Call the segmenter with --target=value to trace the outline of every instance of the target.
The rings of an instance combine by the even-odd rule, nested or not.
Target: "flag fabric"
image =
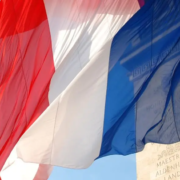
[[[111,47],[108,78],[106,98],[105,117],[104,121],[103,140],[102,140],[100,157],[112,154],[130,154],[143,150],[145,144],[151,142],[165,144],[175,143],[179,141],[179,86],[179,58],[180,52],[179,47],[180,43],[179,39],[180,35],[180,23],[179,25],[180,15],[178,9],[180,5],[179,1],[161,0],[163,1],[152,0],[147,3],[116,35],[113,40]]]
[[[139,3],[141,7],[145,4],[145,1],[143,0],[139,0]]]
[[[48,160],[51,165],[51,154],[54,150],[52,143],[55,136],[54,132],[59,125],[61,134],[60,140],[65,149],[62,149],[61,156],[66,152],[70,153],[69,148],[75,149],[74,146],[82,134],[85,133],[81,143],[84,147],[88,138],[97,147],[93,150],[91,144],[87,149],[87,153],[82,153],[82,160],[87,154],[92,152],[94,158],[97,157],[101,137],[96,135],[92,136],[94,125],[98,125],[96,131],[102,135],[106,87],[109,59],[110,47],[111,42],[114,36],[117,32],[139,8],[138,0],[129,0],[125,2],[121,0],[67,0],[41,0],[37,1],[33,0],[28,1],[20,0],[16,1],[12,0],[2,0],[0,3],[0,89],[0,169],[6,164],[1,173],[2,179],[24,179],[28,180],[36,177],[42,170],[40,163],[46,164],[46,161],[31,163],[37,157],[35,153],[29,163],[23,163],[24,159],[19,159],[15,162],[10,159],[6,161],[10,153],[14,158],[18,155],[12,150],[18,141],[32,124],[43,121],[44,126],[41,127],[48,137],[42,135],[45,139],[33,143],[35,147],[41,146],[44,152],[49,151]],[[66,138],[70,142],[73,134],[73,146],[67,147],[62,138],[70,132],[73,125],[75,129]],[[63,112],[57,124],[55,123],[54,114],[57,110]],[[82,148],[78,145],[76,150],[77,156],[73,161],[76,162],[81,153],[77,151]],[[63,118],[67,123],[64,128],[61,122]],[[31,151],[32,146],[28,143],[26,147]],[[80,93],[82,95],[79,100],[77,94]],[[94,111],[100,107],[98,114]],[[21,174],[15,175],[18,169]],[[63,103],[59,107],[59,100]],[[51,119],[43,119],[44,116]],[[46,143],[40,145],[40,141]],[[50,141],[49,148],[46,146]],[[96,104],[97,98],[100,98]]]
[[[5,66],[2,92],[0,97],[6,99],[0,102],[8,103],[7,98],[9,98],[7,89],[11,90],[15,87],[25,91],[17,90],[14,105],[8,118],[13,117],[11,113],[16,113],[16,108],[23,107],[17,116],[24,117],[26,121],[20,118],[17,122],[27,123],[19,136],[23,134],[17,145],[11,134],[11,139],[6,142],[3,148],[9,148],[8,141],[12,148],[16,144],[3,168],[2,175],[4,180],[19,160],[41,164],[54,165],[71,168],[87,168],[97,158],[114,154],[126,155],[142,151],[146,143],[153,142],[165,144],[179,142],[179,74],[180,70],[179,59],[180,16],[179,12],[180,4],[179,0],[153,0],[149,1],[123,26],[126,22],[139,8],[138,2],[134,0],[124,1],[79,1],[50,1],[44,0],[46,14],[41,17],[42,24],[36,19],[36,24],[29,19],[28,23],[21,18],[16,18],[17,22],[14,33],[17,38],[9,38],[11,34],[6,28],[2,33],[2,37],[7,37],[7,42],[3,39],[3,46],[2,57],[8,59],[1,64],[14,57],[13,62]],[[21,97],[24,91],[24,100],[28,91],[26,104],[16,102],[17,97]],[[24,86],[15,84],[13,73],[18,76],[19,83],[24,76]],[[28,32],[35,26],[38,32],[31,32],[30,37],[24,36],[24,31]],[[12,132],[16,135],[15,130],[19,131],[18,125],[6,125],[6,127],[12,128]],[[25,4],[22,10],[23,17],[28,17],[24,10],[30,5]],[[43,23],[47,23],[47,32],[45,27],[39,28]],[[49,42],[43,42],[43,32],[46,40],[49,36]],[[26,71],[24,60],[28,53]],[[33,57],[33,52],[35,57],[34,62],[29,57]],[[34,102],[38,101],[36,107],[32,106]],[[34,89],[37,85],[43,90]],[[30,47],[35,48],[35,52],[31,51]],[[6,51],[11,52],[6,58]],[[15,71],[16,66],[19,62],[19,68]],[[13,42],[16,48],[11,48]],[[18,23],[25,23],[22,27]],[[41,63],[35,59],[42,59]],[[28,64],[31,61],[33,68]],[[48,83],[43,81],[49,78]],[[13,8],[19,7],[17,3]],[[2,12],[1,19],[5,16]],[[9,82],[12,76],[12,83]],[[42,50],[39,46],[43,48],[47,50]],[[8,87],[13,84],[13,88]],[[28,126],[29,128],[24,134]]]

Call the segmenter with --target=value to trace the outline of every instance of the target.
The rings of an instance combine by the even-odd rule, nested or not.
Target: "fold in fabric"
[[[8,37],[4,37],[8,45],[4,44],[5,53],[10,62],[8,70],[12,70],[11,77],[4,89],[3,102],[0,98],[0,110],[4,112],[3,116],[7,115],[3,130],[7,132],[6,137],[3,133],[4,139],[3,159],[0,162],[2,166],[8,156],[12,148],[17,144],[3,168],[1,175],[4,180],[8,173],[17,172],[10,174],[14,177],[22,177],[17,173],[22,173],[21,169],[17,168],[16,164],[21,161],[21,166],[26,167],[25,162],[33,162],[36,166],[40,164],[62,164],[63,166],[75,168],[84,168],[89,166],[99,154],[101,143],[103,127],[108,68],[110,48],[113,37],[117,32],[134,14],[139,8],[138,0],[130,0],[126,1],[120,0],[88,0],[84,1],[80,0],[52,0],[36,1],[32,0],[27,3],[25,1],[17,3],[13,1],[9,4],[4,0],[2,14],[4,27],[9,22],[16,20]],[[18,50],[9,58],[8,47]],[[20,58],[22,61],[10,61],[16,57]],[[32,11],[33,7],[40,7],[39,11]],[[12,158],[19,156],[18,162],[14,162]],[[7,103],[12,111],[7,111]],[[5,127],[11,127],[12,133]],[[32,26],[33,19],[37,22]],[[16,171],[12,171],[15,164]],[[2,76],[6,79],[5,72]],[[13,111],[16,116],[11,116]],[[13,15],[8,18],[5,15]],[[1,62],[6,62],[3,58]],[[22,88],[22,93],[18,90]],[[16,155],[12,157],[14,151]],[[13,93],[9,94],[10,89]],[[13,47],[11,42],[15,44]],[[28,24],[26,18],[28,18]]]

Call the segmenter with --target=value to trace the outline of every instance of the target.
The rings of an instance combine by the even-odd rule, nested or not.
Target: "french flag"
[[[179,141],[179,119],[179,112],[180,103],[179,99],[180,67],[179,63],[180,53],[179,49],[180,25],[179,0],[150,0],[140,9],[138,0],[43,0],[31,0],[27,1],[21,0],[1,0],[0,5],[0,142],[0,164],[2,180],[47,180],[53,166],[59,166],[78,169],[87,168],[92,164],[94,160],[106,156],[116,154],[126,155],[142,151],[145,145],[150,142],[165,144],[171,144]]]

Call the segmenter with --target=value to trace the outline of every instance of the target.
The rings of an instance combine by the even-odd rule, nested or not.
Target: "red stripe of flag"
[[[25,131],[39,116],[47,107],[49,105],[48,94],[50,81],[55,70],[53,60],[51,41],[49,28],[45,8],[42,0],[31,0],[27,1],[21,0],[3,0],[0,5],[1,10],[0,17],[0,92],[0,169],[1,169],[11,151],[21,136]]]
[[[145,4],[144,1],[145,0],[138,0],[141,7]]]

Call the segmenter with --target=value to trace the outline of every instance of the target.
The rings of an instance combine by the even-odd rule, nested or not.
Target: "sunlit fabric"
[[[103,139],[101,149],[100,157],[113,154],[123,154],[125,155],[141,151],[146,143],[150,142],[166,144],[178,142],[180,140],[179,136],[180,130],[180,85],[180,67],[179,63],[180,59],[180,14],[179,12],[180,4],[179,0],[152,0],[147,3],[116,35],[113,40],[111,47],[106,99]]]
[[[113,37],[117,32],[134,14],[140,8],[138,0],[88,0],[84,1],[80,0],[33,0],[27,1],[2,0],[0,3],[0,60],[0,168],[6,163],[1,173],[2,179],[15,179],[22,180],[35,177],[39,178],[39,173],[43,175],[39,163],[50,164],[59,164],[60,161],[64,166],[78,167],[89,166],[99,154],[103,128],[104,112],[110,48]],[[27,140],[21,147],[26,148],[27,154],[21,153],[21,149],[10,152],[23,134],[22,141]],[[18,157],[22,158],[15,162],[11,159]],[[38,163],[39,164],[32,164],[24,163],[23,161]],[[12,158],[6,160],[10,153]],[[27,142],[33,140],[33,145]],[[20,140],[16,147],[19,147]],[[27,174],[31,172],[31,177]],[[43,180],[47,178],[42,176]],[[25,130],[28,134],[24,134]],[[19,167],[23,167],[24,171]]]
[[[18,107],[28,121],[18,120],[24,123],[23,129],[14,141],[11,148],[16,145],[3,167],[2,176],[3,180],[11,180],[21,169],[16,166],[26,167],[30,162],[35,164],[29,168],[36,168],[33,178],[39,177],[37,170],[41,169],[39,164],[53,165],[78,169],[89,167],[95,159],[114,154],[126,155],[142,151],[146,143],[152,142],[166,144],[170,144],[179,141],[180,126],[179,119],[180,108],[179,95],[180,52],[179,48],[180,26],[179,0],[150,0],[136,13],[139,8],[139,2],[135,0],[124,1],[120,0],[88,0],[64,1],[56,0],[52,1],[44,0],[41,22],[36,23],[34,29],[38,29],[37,34],[32,31],[32,23],[24,24],[24,28],[18,26],[19,22],[25,23],[20,17],[15,26],[14,36],[22,39],[20,44],[23,48],[17,51],[13,57],[12,67],[9,75],[21,73],[18,77],[18,84],[13,80],[9,82],[5,75],[1,94],[14,88],[23,88],[19,85],[22,77],[26,77],[24,87],[27,94],[27,99],[21,99],[20,105],[16,106],[17,101],[22,92],[17,89],[14,96],[3,95],[2,107],[7,111],[6,104],[11,96],[15,99],[12,109],[8,115],[12,118],[13,108]],[[6,61],[2,58],[2,62],[11,62],[10,53],[4,53],[10,47],[14,50],[12,43],[2,51],[2,57],[8,56]],[[20,63],[20,67],[26,62],[26,72],[18,69],[14,72],[15,65]],[[12,31],[2,31],[2,37],[10,38]],[[15,86],[7,89],[6,82],[10,84]],[[29,51],[31,59],[24,59]],[[41,69],[44,64],[45,69],[41,75]],[[5,17],[2,10],[1,17]],[[11,153],[9,148],[8,151],[2,151]],[[46,33],[42,37],[41,33]],[[36,49],[31,51],[31,47]],[[40,69],[36,69],[36,64]],[[10,132],[10,137],[14,137]],[[30,41],[26,41],[29,37]],[[17,124],[21,127],[21,123]]]
[[[16,1],[12,0],[2,0],[0,3],[0,169],[1,169],[11,151],[21,136],[26,130],[39,116],[49,105],[48,97],[50,81],[55,70],[54,66],[50,33],[45,7],[43,1],[37,1],[31,0],[27,1],[21,0]]]

